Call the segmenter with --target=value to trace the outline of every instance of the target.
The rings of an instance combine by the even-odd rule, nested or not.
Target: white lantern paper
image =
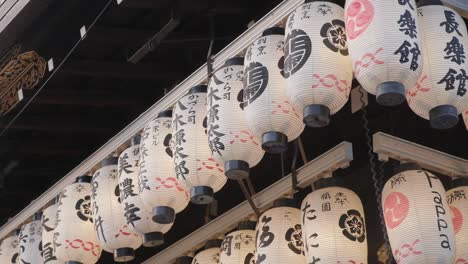
[[[423,69],[422,74],[417,84],[407,91],[407,101],[412,110],[418,115],[425,119],[429,119],[432,127],[439,129],[445,129],[450,128],[456,125],[458,121],[458,116],[468,105],[468,95],[466,91],[468,87],[465,83],[468,78],[468,64],[466,60],[465,47],[468,48],[468,32],[462,17],[450,8],[443,6],[438,0],[439,4],[432,3],[423,4],[418,10],[419,29],[423,44],[422,48],[424,56],[423,61]]]
[[[213,201],[213,194],[221,189],[225,184],[227,179],[224,175],[223,165],[215,161],[212,156],[208,143],[207,127],[207,86],[203,85],[199,85],[191,88],[188,94],[181,98],[176,104],[173,117],[173,126],[174,132],[173,136],[174,146],[174,150],[173,154],[174,158],[176,176],[185,189],[190,191],[192,202],[198,204],[207,204]]]
[[[284,75],[287,81],[287,92],[291,102],[298,111],[303,111],[305,125],[312,127],[322,127],[329,124],[329,115],[337,112],[347,103],[353,76],[350,57],[348,55],[348,48],[344,20],[344,10],[341,6],[326,0],[322,1],[307,1],[290,14],[287,21],[286,28]]]
[[[54,243],[54,231],[56,227],[57,223],[57,204],[53,204],[45,209],[43,212],[41,224],[42,224],[42,248],[43,264],[56,264],[61,263],[57,259],[55,252]]]
[[[11,264],[19,264],[19,242],[17,234],[6,238],[1,242],[0,247],[0,263]]]
[[[220,262],[220,254],[221,250],[220,245],[221,247],[222,240],[214,239],[216,240],[208,240],[204,249],[205,250],[203,250],[196,254],[192,261],[192,264],[219,264]]]
[[[377,96],[377,102],[382,105],[390,106],[401,104],[405,99],[405,91],[413,87],[416,83],[421,74],[423,63],[422,57],[423,53],[420,38],[420,31],[417,25],[417,8],[415,0],[390,1],[386,0],[347,0],[345,8],[345,19],[349,51],[352,61],[354,75],[365,90]]]
[[[368,256],[364,210],[360,199],[353,191],[340,187],[327,187],[314,191],[306,197],[302,203],[302,225],[305,254],[307,263],[326,263],[330,264],[343,263],[359,263],[363,264],[367,263]]]
[[[40,213],[35,213],[40,215],[34,215],[34,221],[31,222],[22,226],[19,236],[19,263],[41,264],[43,263],[42,254],[42,234],[41,217]]]
[[[123,209],[123,214],[126,219],[128,227],[135,232],[141,234],[143,237],[143,242],[144,246],[151,247],[161,245],[164,241],[163,234],[167,232],[172,226],[172,224],[159,224],[153,221],[151,211],[149,208],[145,207],[141,199],[138,186],[139,181],[138,177],[139,163],[139,154],[140,144],[139,146],[140,136],[133,137],[133,145],[126,149],[120,154],[118,164],[120,198]]]
[[[468,263],[468,187],[466,179],[465,180],[461,179],[462,180],[455,180],[461,182],[460,186],[454,188],[446,192],[447,197],[447,201],[450,207],[451,214],[453,222],[454,229],[456,242],[456,257],[454,263],[459,264],[464,264]]]
[[[77,178],[76,182],[66,187],[60,195],[57,207],[57,219],[56,226],[54,230],[54,238],[55,254],[60,262],[72,262],[86,264],[94,264],[99,260],[101,253],[101,247],[94,231],[93,222],[93,217],[91,209],[91,176],[82,176]]]
[[[434,264],[447,263],[452,263],[455,256],[455,237],[449,207],[445,198],[445,190],[439,179],[431,173],[421,170],[416,164],[402,164],[399,172],[388,180],[384,187],[382,195],[382,206],[388,235],[393,255],[397,263],[401,264],[416,263]]]
[[[121,204],[119,188],[118,170],[117,163],[118,158],[113,157],[102,161],[102,167],[95,172],[92,181],[92,192],[91,199],[94,218],[94,228],[99,241],[105,250],[112,250],[114,254],[114,261],[121,262],[129,261],[134,259],[134,250],[141,246],[142,242],[142,237],[134,232],[128,227],[123,208]]]
[[[239,224],[239,229],[228,234],[227,234],[221,245],[220,262],[222,264],[253,264],[255,259],[255,236],[256,238],[255,229],[255,222],[249,221],[244,221]]]
[[[140,147],[140,167],[139,178],[140,188],[140,195],[143,202],[147,207],[152,209],[153,221],[163,224],[174,223],[175,215],[185,209],[189,201],[189,195],[187,191],[181,184],[176,176],[174,165],[171,141],[172,137],[172,110],[167,110],[160,113],[157,118],[151,121],[145,126]]]
[[[280,199],[274,202],[274,207],[264,212],[259,218],[256,229],[257,234],[256,249],[256,264],[285,263],[305,263],[303,248],[301,220],[301,215],[300,210],[294,207],[295,202],[290,199]]]
[[[246,53],[244,69],[244,89],[242,94],[243,100],[242,106],[245,112],[248,127],[255,136],[262,139],[262,146],[264,150],[270,153],[277,153],[285,151],[287,147],[287,142],[295,139],[302,133],[304,126],[302,119],[302,111],[299,111],[289,102],[286,91],[286,81],[281,72],[282,72],[284,57],[284,29],[276,27],[265,30],[262,36],[251,44]]]
[[[249,176],[249,168],[258,164],[264,155],[259,138],[255,137],[248,129],[244,111],[237,99],[239,94],[243,88],[243,72],[244,68],[243,63],[244,58],[231,58],[225,62],[225,65],[215,72],[212,77],[208,90],[208,137],[211,153],[216,162],[224,165],[225,172],[226,176],[232,179],[241,179]]]

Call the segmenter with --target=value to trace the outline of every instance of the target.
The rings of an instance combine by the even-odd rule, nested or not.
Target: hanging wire
[[[5,127],[0,133],[0,137],[4,135],[6,132],[25,110],[30,104],[39,94],[43,89],[55,75],[58,71],[70,57],[79,45],[82,42],[86,35],[78,40],[70,50],[52,73],[48,77],[44,82],[36,91],[31,97],[18,112],[8,123]],[[109,0],[100,12],[97,17],[93,20],[88,29],[86,33],[90,31],[95,25],[114,0]]]
[[[373,151],[371,132],[369,128],[369,122],[367,117],[368,113],[365,107],[365,103],[364,98],[365,94],[362,90],[363,88],[359,86],[358,88],[360,93],[360,101],[362,104],[362,108],[361,108],[363,127],[365,131],[365,135],[367,148],[367,152],[369,160],[371,173],[372,177],[375,194],[377,201],[377,206],[379,213],[379,217],[381,228],[383,234],[385,246],[389,259],[386,264],[392,263],[392,254],[386,229],[383,215],[382,202],[383,178],[383,164],[380,165],[380,176],[377,172],[377,166],[376,155]]]
[[[299,146],[300,142],[298,137],[294,145],[292,164],[291,167],[291,171],[292,189],[295,191],[299,191],[300,189],[298,186],[297,173],[296,166],[298,155],[299,150]]]
[[[254,212],[258,218],[259,216],[260,218],[260,212],[259,210],[253,201],[251,195],[247,189],[244,182],[243,183],[242,179],[237,179],[237,181],[246,199]]]
[[[246,180],[249,191],[251,195],[255,195],[256,193],[256,192],[253,185],[250,177],[248,177],[244,180]]]

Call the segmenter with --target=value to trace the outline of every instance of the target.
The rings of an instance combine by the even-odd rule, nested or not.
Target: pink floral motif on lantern
[[[419,250],[416,249],[416,247],[419,243],[420,241],[421,240],[417,239],[411,244],[404,244],[399,248],[401,249],[396,249],[394,252],[394,256],[397,264],[401,262],[404,259],[410,256],[415,255],[419,255],[423,254],[423,252]]]
[[[391,192],[386,198],[384,202],[384,215],[386,224],[388,228],[392,229],[396,227],[401,224],[409,213],[409,201],[407,197],[403,193],[397,192]]]
[[[321,76],[317,74],[313,74],[313,76],[318,82],[312,85],[312,88],[317,88],[321,87],[330,88],[335,88],[339,91],[348,94],[351,89],[351,87],[346,80],[338,80],[338,78],[333,74],[329,74],[322,77]]]
[[[290,103],[288,100],[284,100],[280,102],[276,100],[272,100],[273,109],[271,113],[274,114],[288,114],[292,112],[296,117],[300,118],[300,116],[296,110]]]
[[[454,230],[456,234],[460,231],[463,225],[463,216],[459,209],[451,206],[450,209],[451,209],[452,221],[454,226]]]
[[[156,186],[155,189],[157,190],[162,188],[163,187],[168,189],[175,188],[176,188],[177,191],[185,193],[186,199],[189,199],[189,196],[187,191],[182,187],[177,179],[173,177],[171,177],[164,179],[157,177],[156,180],[160,185]]]
[[[250,133],[247,131],[244,130],[236,132],[230,131],[230,135],[231,135],[235,138],[229,142],[231,145],[237,143],[235,142],[244,143],[249,143],[249,142],[257,146],[259,145],[254,136]]]
[[[424,84],[427,79],[428,78],[426,74],[422,76],[415,86],[408,90],[407,93],[408,99],[408,104],[411,104],[412,102],[412,97],[413,97],[417,96],[419,92],[423,92],[422,93],[430,91],[430,88],[424,87],[426,85]]]
[[[357,60],[354,64],[354,67],[355,75],[359,75],[360,71],[362,68],[366,68],[372,65],[384,64],[384,61],[382,61],[377,59],[377,56],[382,50],[383,52],[383,48],[379,48],[373,53],[367,53],[362,56],[361,60]]]
[[[457,259],[455,263],[456,264],[468,264],[468,260],[466,260],[462,258],[458,259]]]
[[[66,243],[69,245],[65,247],[67,248],[80,249],[80,248],[84,250],[84,251],[91,252],[94,256],[98,256],[100,251],[100,246],[91,242],[86,242],[80,239],[75,239],[73,240],[66,240]]]
[[[356,38],[364,32],[369,26],[371,24],[374,17],[374,8],[372,4],[371,4],[369,0],[355,0],[350,3],[346,11],[346,24],[347,34],[348,38],[352,40]]]
[[[115,235],[116,238],[120,236],[121,235],[125,236],[129,236],[133,235],[137,237],[138,237],[138,235],[129,231],[128,225],[124,225],[119,231],[119,233]]]
[[[202,161],[198,159],[196,159],[197,162],[199,166],[197,169],[197,171],[203,170],[204,169],[213,170],[217,170],[220,172],[224,172],[224,171],[219,163],[217,163],[213,158],[209,158],[205,161]]]

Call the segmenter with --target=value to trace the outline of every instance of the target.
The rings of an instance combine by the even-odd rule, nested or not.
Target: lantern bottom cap
[[[68,261],[64,262],[64,264],[84,264],[82,262],[76,261]]]
[[[309,127],[324,127],[328,125],[330,121],[330,110],[327,106],[314,104],[313,105],[309,105],[305,107],[303,111],[304,115],[303,122]]]
[[[288,137],[284,134],[280,132],[272,131],[263,134],[262,139],[262,147],[265,151],[269,153],[276,154],[284,152],[287,150]]]
[[[152,213],[153,215],[152,220],[157,223],[162,224],[169,224],[174,222],[175,218],[175,211],[173,208],[166,206],[157,206],[152,209]]]
[[[149,233],[145,233],[143,236],[143,246],[146,247],[155,247],[164,244],[164,236],[162,232],[151,232]]]
[[[449,105],[441,105],[433,108],[429,111],[429,118],[431,126],[436,129],[448,129],[453,127],[456,126],[459,120],[458,113],[458,111],[456,107]]]
[[[194,186],[196,187],[192,187],[190,191],[191,195],[191,202],[195,204],[210,204],[214,199],[214,191],[211,187],[207,186]]]
[[[121,248],[114,250],[114,261],[119,262],[123,262],[132,261],[135,257],[135,251],[133,248],[129,248],[127,247],[125,248]]]
[[[244,179],[249,177],[250,167],[248,163],[242,160],[230,160],[225,162],[225,175],[230,179],[235,180],[240,179]]]
[[[376,99],[378,104],[384,106],[396,106],[402,104],[406,100],[405,95],[405,88],[403,84],[399,82],[390,81],[384,82],[378,85],[376,89]]]

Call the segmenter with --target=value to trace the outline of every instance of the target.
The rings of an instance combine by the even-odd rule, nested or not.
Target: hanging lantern
[[[300,210],[296,208],[294,199],[279,199],[274,202],[273,207],[262,214],[259,218],[256,229],[257,234],[256,249],[256,263],[305,263],[303,248],[301,223],[300,216]]]
[[[68,186],[61,192],[57,206],[57,215],[56,226],[54,232],[54,238],[55,254],[60,263],[66,262],[68,264],[93,264],[97,262],[101,254],[101,247],[94,232],[93,221],[93,217],[91,209],[91,176],[79,176],[74,183]]]
[[[191,264],[193,260],[193,257],[187,256],[182,256],[177,258],[175,264]]]
[[[227,179],[224,175],[224,171],[221,164],[215,161],[211,155],[210,149],[208,145],[207,128],[207,86],[203,85],[198,85],[190,89],[189,93],[180,99],[175,106],[174,115],[172,120],[174,132],[173,138],[174,144],[174,159],[176,176],[185,189],[190,191],[191,197],[191,201],[196,204],[207,204],[212,202],[214,193],[220,190],[225,184]]]
[[[17,234],[8,237],[3,240],[0,245],[0,263],[11,264],[20,264],[18,259],[19,255],[19,242],[18,235],[20,231],[21,230],[18,230],[14,232]]]
[[[396,174],[387,181],[384,187],[382,195],[382,207],[388,235],[393,255],[397,263],[401,264],[412,263],[438,264],[443,263],[452,263],[455,256],[455,240],[453,227],[450,215],[450,210],[444,195],[445,191],[443,185],[437,177],[430,173],[423,170],[416,164],[402,164]]]
[[[249,176],[249,169],[259,163],[264,154],[260,144],[260,140],[250,133],[247,127],[247,123],[243,109],[237,100],[237,96],[241,91],[243,87],[243,68],[244,58],[231,58],[225,62],[224,66],[215,72],[212,77],[208,93],[208,138],[212,156],[219,164],[224,164],[225,174],[228,178],[235,179],[241,179]]]
[[[287,147],[287,142],[295,139],[301,134],[304,128],[301,111],[297,111],[289,101],[286,92],[286,82],[282,74],[284,57],[284,28],[274,27],[264,31],[261,37],[253,42],[248,49],[245,59],[244,80],[244,89],[239,97],[243,99],[242,106],[245,112],[248,127],[255,136],[262,139],[262,146],[264,150],[270,153],[277,153],[284,152]]]
[[[468,94],[465,93],[468,88],[465,82],[468,77],[468,63],[465,61],[466,57],[464,47],[468,47],[468,32],[462,17],[450,8],[445,6],[438,0],[425,0],[418,3],[419,24],[420,24],[419,30],[423,43],[422,49],[424,54],[422,74],[417,84],[409,89],[407,93],[407,100],[410,107],[415,113],[425,119],[429,119],[432,127],[438,129],[447,129],[455,126],[458,122],[458,115],[463,112],[468,104]]]
[[[405,99],[405,89],[410,89],[415,85],[421,74],[423,63],[422,57],[423,53],[419,35],[421,31],[417,27],[417,8],[415,0],[392,1],[384,0],[348,0],[345,7],[345,19],[349,51],[352,61],[355,76],[364,89],[370,93],[376,95],[378,104],[386,106],[393,106],[401,104]]]
[[[456,244],[456,253],[455,264],[464,264],[468,263],[468,179],[458,179],[454,181],[454,188],[450,190],[446,193],[448,205],[450,206],[452,221],[454,228]]]
[[[218,239],[214,239],[212,240],[208,240],[205,245],[204,250],[200,251],[193,259],[192,264],[216,264],[220,263],[220,258],[221,246],[222,240]]]
[[[26,263],[37,264],[42,263],[42,230],[41,221],[42,213],[39,212],[34,214],[33,221],[27,224],[23,225],[20,231],[19,238],[19,263]]]
[[[250,221],[244,221],[239,223],[238,230],[230,233],[226,236],[221,245],[220,263],[225,264],[250,264],[254,263],[255,255],[255,228],[256,222]]]
[[[363,206],[359,197],[352,191],[345,188],[334,186],[334,178],[320,180],[326,187],[314,191],[307,196],[302,203],[302,224],[305,253],[307,263],[314,263],[320,261],[326,263],[367,263],[367,247],[366,230]]]
[[[175,214],[180,212],[185,209],[189,201],[189,195],[185,188],[181,185],[175,174],[172,146],[172,110],[167,110],[160,113],[157,118],[149,122],[144,129],[142,141],[140,147],[139,189],[141,198],[145,206],[152,209],[153,221],[163,224],[169,224],[174,222]]]
[[[353,75],[348,50],[344,19],[344,9],[330,0],[316,1],[306,0],[305,3],[292,12],[288,18],[286,30],[284,69],[283,74],[287,81],[287,92],[291,102],[298,111],[303,111],[304,123],[311,127],[322,127],[329,124],[329,115],[337,112],[346,104],[350,92]]]
[[[160,245],[164,243],[163,234],[167,232],[172,226],[172,224],[159,224],[153,221],[151,211],[149,210],[143,205],[138,187],[138,180],[140,140],[140,136],[135,136],[132,140],[132,145],[120,154],[118,163],[119,185],[121,204],[123,208],[123,215],[129,228],[135,232],[141,234],[143,237],[143,245],[147,247],[152,247]]]
[[[41,224],[42,224],[42,255],[44,264],[56,264],[61,263],[57,259],[55,252],[54,245],[54,231],[56,227],[57,223],[57,204],[53,204],[45,209],[43,212]]]
[[[91,199],[94,218],[94,228],[98,239],[105,250],[114,254],[114,260],[117,262],[124,262],[134,260],[134,250],[138,248],[142,243],[142,239],[140,235],[135,233],[128,227],[127,222],[124,216],[124,211],[121,202],[119,187],[118,170],[118,158],[112,157],[102,161],[102,167],[95,172],[92,181],[92,192]]]

